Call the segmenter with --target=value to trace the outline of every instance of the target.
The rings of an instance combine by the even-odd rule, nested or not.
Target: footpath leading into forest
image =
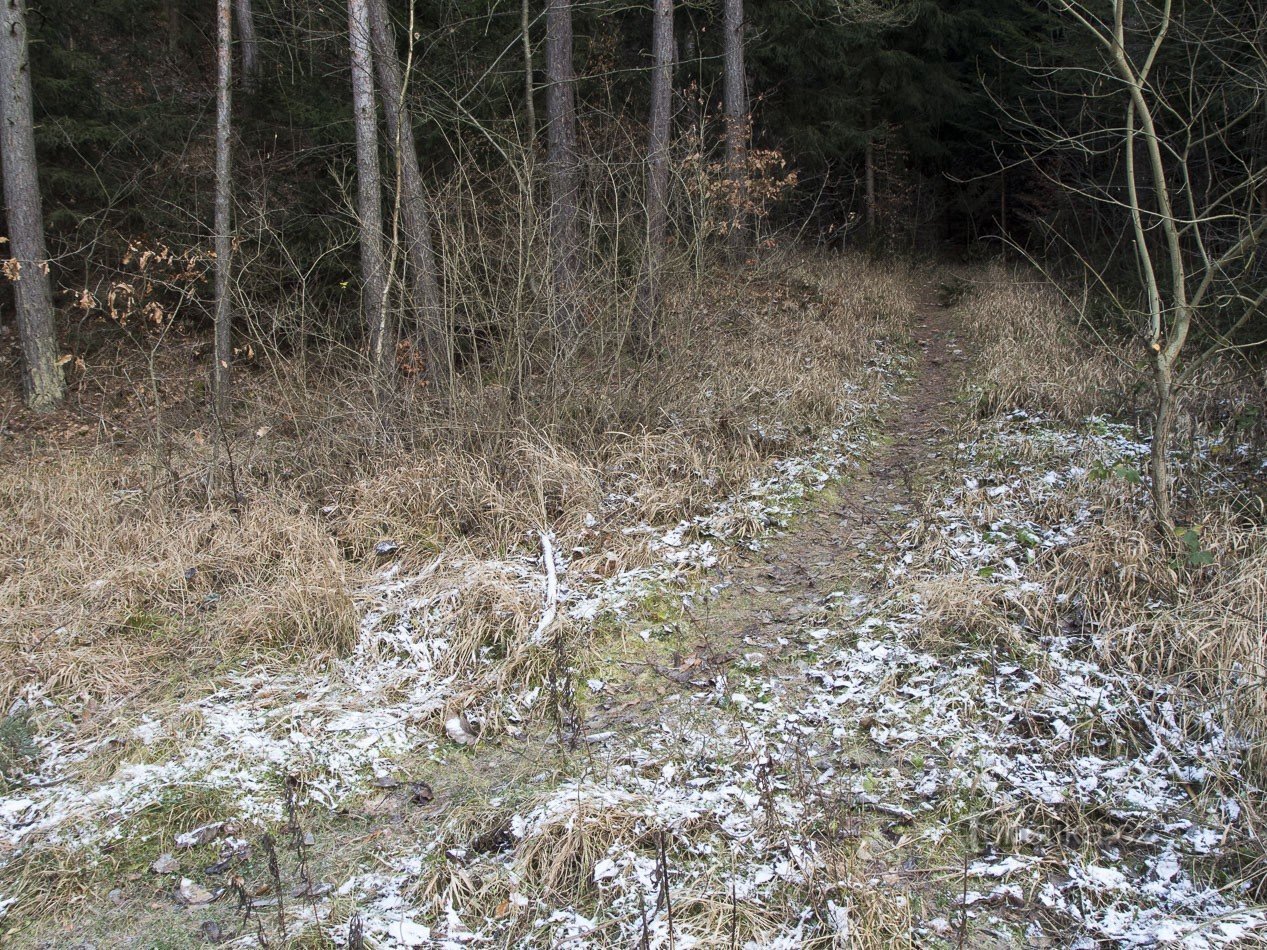
[[[882,556],[897,552],[907,523],[918,510],[931,478],[948,464],[947,452],[954,447],[960,378],[970,360],[958,340],[953,315],[934,301],[935,288],[929,287],[915,317],[913,338],[920,352],[918,362],[885,411],[881,425],[846,476],[825,482],[796,510],[786,528],[733,551],[708,576],[708,596],[690,599],[676,625],[682,633],[668,667],[647,659],[623,662],[648,674],[622,684],[632,701],[614,698],[618,683],[603,681],[607,698],[600,698],[584,722],[573,725],[587,733],[639,726],[640,712],[622,715],[632,709],[657,709],[659,700],[636,698],[648,692],[657,695],[710,677],[725,676],[727,667],[758,646],[768,659],[797,654],[805,621],[831,608],[843,595],[873,597],[884,591]]]
[[[1197,948],[1241,944],[1265,933],[1267,916],[1221,872],[1244,841],[1236,788],[1240,746],[1192,696],[1102,665],[1091,629],[1046,588],[1041,566],[1095,513],[1053,502],[1085,476],[1088,457],[1115,460],[1147,452],[1120,426],[1075,433],[1019,413],[981,424],[964,401],[971,358],[957,338],[954,314],[928,301],[915,319],[920,358],[858,466],[807,501],[781,533],[761,540],[708,576],[708,595],[687,597],[680,613],[653,597],[641,648],[619,652],[585,688],[587,700],[554,745],[518,750],[468,813],[453,798],[441,840],[355,880],[365,927],[402,947],[421,937],[462,942],[490,939],[525,946],[827,946],[1066,947],[1174,945]]]
[[[981,421],[970,405],[974,361],[956,311],[936,304],[931,289],[912,320],[917,355],[873,367],[898,381],[879,417],[865,406],[807,456],[786,459],[743,496],[652,541],[665,565],[626,572],[598,589],[570,590],[567,552],[552,560],[559,586],[560,638],[543,686],[522,697],[508,684],[510,706],[553,709],[544,726],[507,719],[508,736],[475,741],[473,723],[451,719],[445,739],[424,732],[445,704],[446,685],[427,672],[445,599],[417,600],[410,578],[384,576],[355,654],[326,675],[249,673],[196,705],[197,737],[95,783],[71,772],[78,751],[50,746],[48,782],[2,801],[11,840],[43,835],[55,860],[94,846],[137,879],[163,884],[166,899],[138,901],[118,887],[98,914],[65,932],[103,947],[137,936],[164,945],[284,943],[305,933],[340,946],[957,947],[1232,946],[1264,936],[1267,917],[1237,881],[1238,861],[1254,859],[1243,818],[1257,793],[1237,772],[1244,748],[1197,697],[1104,664],[1094,630],[1044,574],[1047,562],[1096,515],[1078,493],[1090,464],[1112,465],[1147,453],[1127,429],[1104,422],[1076,431],[1019,412]],[[540,567],[524,559],[505,566],[507,581],[543,589]],[[178,807],[186,832],[170,842],[145,826]],[[55,875],[43,865],[20,868],[18,900]],[[273,838],[258,837],[249,819],[274,827]]]

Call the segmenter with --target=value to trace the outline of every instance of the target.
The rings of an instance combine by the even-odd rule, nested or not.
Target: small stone
[[[199,931],[205,940],[210,943],[215,944],[223,942],[227,936],[219,924],[214,921],[205,921],[199,926]]]
[[[188,878],[182,878],[179,886],[178,893],[179,900],[186,905],[195,906],[209,903],[215,899],[215,895],[208,889]]]
[[[151,872],[157,874],[172,874],[177,873],[180,869],[180,863],[171,853],[164,853],[157,858],[150,866]]]
[[[206,844],[220,836],[224,827],[224,823],[217,822],[196,828],[188,832],[178,835],[176,839],[176,845],[181,848],[191,848]]]
[[[431,802],[434,798],[434,792],[431,786],[426,782],[418,781],[409,783],[410,797],[410,801],[414,804],[422,805]]]
[[[124,890],[117,888],[110,890],[107,896],[109,901],[117,906],[121,906],[125,901]]]

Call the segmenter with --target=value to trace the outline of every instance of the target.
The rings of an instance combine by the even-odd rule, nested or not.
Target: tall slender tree
[[[432,234],[432,224],[412,126],[412,118],[406,103],[406,77],[399,58],[385,0],[367,0],[375,63],[386,122],[389,147],[396,160],[401,214],[406,234],[406,252],[410,270],[410,291],[420,316],[426,360],[433,384],[447,389],[452,366],[451,348],[443,313]]]
[[[56,407],[65,396],[65,382],[59,363],[35,148],[25,0],[0,0],[0,144],[11,256],[10,277],[14,284],[18,325],[24,359],[24,389],[26,402],[33,409],[43,411]]]
[[[261,73],[261,63],[252,0],[236,0],[237,25],[242,62],[242,84],[245,91],[252,93],[258,89]]]
[[[552,321],[555,329],[570,333],[577,331],[579,319],[576,300],[580,261],[578,222],[578,202],[579,190],[576,145],[572,10],[571,0],[547,0],[546,40],[548,172],[550,199],[549,230],[553,295]]]
[[[175,55],[179,50],[182,26],[179,0],[163,0],[163,9],[166,31],[167,47],[169,54]]]
[[[874,119],[870,109],[866,114],[866,125],[864,151],[864,217],[868,239],[873,239],[876,235],[878,213],[876,175],[876,137],[874,129]]]
[[[232,184],[231,173],[232,57],[232,0],[217,0],[217,101],[215,147],[214,241],[216,254],[214,344],[212,379],[213,406],[218,417],[224,413],[229,403],[233,354],[232,343],[232,314],[230,298],[230,282],[232,247],[231,224]]]
[[[536,110],[535,106],[534,63],[531,35],[531,0],[521,0],[521,24],[523,57],[524,61],[525,109],[527,128],[527,141],[530,146],[535,142],[537,127]]]
[[[367,0],[348,0],[349,31],[354,119],[356,139],[357,191],[356,209],[359,221],[362,282],[362,309],[368,332],[369,354],[375,389],[380,393],[390,386],[394,354],[388,324],[386,263],[383,245],[382,199],[378,147],[378,133],[370,21]]]
[[[667,229],[669,172],[668,153],[671,131],[671,94],[674,42],[674,0],[654,0],[650,115],[646,177],[646,200],[647,242],[645,268],[639,287],[637,309],[640,321],[639,334],[648,335],[660,302],[660,286],[663,252]]]
[[[724,0],[723,85],[725,124],[726,161],[731,213],[727,237],[732,254],[740,256],[747,242],[746,185],[746,162],[749,120],[749,108],[745,67],[744,34],[744,0]]]

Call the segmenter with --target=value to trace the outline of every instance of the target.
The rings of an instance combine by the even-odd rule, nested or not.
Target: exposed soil
[[[929,479],[947,463],[958,416],[956,398],[969,358],[960,345],[953,312],[937,303],[931,286],[914,319],[914,337],[921,353],[906,385],[880,421],[881,440],[863,467],[817,495],[785,531],[763,540],[758,551],[738,549],[706,581],[715,594],[687,613],[685,635],[668,666],[649,657],[625,662],[628,667],[655,674],[607,684],[611,697],[587,712],[578,733],[638,730],[643,713],[659,714],[664,694],[683,688],[701,687],[747,651],[760,649],[771,659],[795,650],[806,619],[825,607],[833,595],[876,593],[878,557],[893,549],[910,515],[916,514]]]
[[[695,618],[694,626],[703,641],[714,641],[732,631],[746,634],[763,629],[765,637],[777,637],[802,620],[807,609],[836,591],[866,592],[873,582],[869,555],[891,549],[904,528],[904,513],[914,513],[929,475],[944,462],[955,422],[957,382],[967,358],[958,345],[951,313],[930,301],[923,304],[916,319],[917,339],[923,355],[903,393],[882,422],[885,443],[862,470],[818,498],[790,529],[765,545],[759,554],[742,556],[722,574],[727,589],[704,616]]]

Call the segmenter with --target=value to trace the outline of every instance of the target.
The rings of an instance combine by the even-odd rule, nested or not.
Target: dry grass
[[[961,649],[966,642],[988,649],[1021,654],[1026,651],[1026,639],[1014,616],[1019,612],[1019,606],[1002,595],[997,587],[971,575],[945,575],[915,582],[913,592],[923,609],[918,630],[918,646],[932,653],[952,653]]]
[[[530,935],[540,924],[540,907],[576,907],[594,915],[610,946],[622,942],[618,927],[638,929],[637,911],[613,908],[613,897],[625,887],[639,887],[627,881],[606,893],[594,879],[595,869],[606,857],[635,857],[673,878],[672,925],[677,935],[705,948],[768,942],[810,905],[819,915],[812,935],[805,936],[807,946],[887,950],[912,946],[911,881],[879,882],[874,864],[859,856],[857,838],[826,843],[822,862],[802,884],[789,884],[761,900],[734,898],[734,869],[723,861],[701,868],[700,855],[724,851],[726,837],[713,814],[704,814],[685,821],[670,821],[659,815],[656,801],[636,793],[580,784],[563,796],[556,789],[518,804],[518,812],[532,816],[521,838],[515,835],[505,814],[485,808],[477,814],[453,813],[446,819],[442,847],[427,861],[411,889],[412,899],[440,914],[450,905],[491,911],[505,929],[499,938],[508,946]],[[664,926],[664,915],[656,910],[656,894],[646,895],[646,910]],[[792,840],[802,840],[810,829],[788,827],[781,830]],[[528,902],[521,908],[511,904],[511,893]]]
[[[1056,590],[1075,598],[1095,624],[1106,652],[1118,662],[1142,673],[1162,673],[1195,686],[1224,706],[1230,724],[1251,741],[1259,769],[1267,767],[1267,643],[1267,527],[1245,521],[1214,501],[1201,509],[1200,546],[1214,560],[1210,566],[1190,566],[1187,548],[1159,546],[1155,527],[1138,505],[1105,491],[1103,519],[1054,560],[1049,573]]]
[[[1183,402],[1178,449],[1197,452],[1180,467],[1182,523],[1194,531],[1207,565],[1190,561],[1191,546],[1158,536],[1143,486],[1103,472],[1103,462],[1089,454],[1076,464],[1102,471],[1032,505],[1033,518],[1050,524],[1068,520],[1086,505],[1098,516],[1082,526],[1076,541],[1049,560],[1047,575],[1052,589],[1080,607],[1097,631],[1108,662],[1148,674],[1163,673],[1200,688],[1226,708],[1230,724],[1254,741],[1260,766],[1267,764],[1267,639],[1267,529],[1264,525],[1261,478],[1247,462],[1263,449],[1260,419],[1250,408],[1267,400],[1261,371],[1214,360],[1192,381]],[[1078,329],[1072,311],[1053,288],[1035,285],[996,266],[974,288],[959,308],[974,340],[981,342],[980,406],[988,411],[1022,408],[1077,425],[1093,412],[1116,416],[1132,406],[1139,377],[1128,370],[1116,349],[1093,346]],[[969,616],[978,598],[968,586],[958,609],[945,605],[955,597],[938,600],[938,616]],[[1046,448],[1037,440],[1027,461],[1041,464]],[[980,500],[983,517],[989,518],[988,501]]]
[[[1031,273],[1020,273],[998,264],[986,268],[973,282],[958,310],[967,332],[979,354],[978,407],[983,414],[1019,408],[1047,414],[1061,421],[1077,423],[1094,412],[1123,407],[1121,397],[1132,390],[1141,378],[1131,364],[1132,355],[1127,347],[1109,346],[1076,323],[1076,314],[1057,289]]]
[[[594,341],[550,369],[523,369],[518,376],[467,368],[448,404],[421,390],[403,394],[383,426],[352,355],[334,350],[287,356],[266,349],[241,378],[241,399],[222,439],[192,406],[138,404],[98,427],[113,443],[70,451],[31,440],[0,466],[0,664],[0,703],[31,684],[85,709],[126,702],[132,714],[165,694],[198,689],[221,663],[249,658],[316,660],[345,651],[355,635],[355,595],[377,562],[372,549],[379,540],[395,540],[408,570],[439,550],[480,561],[536,548],[535,530],[550,529],[564,547],[584,546],[577,568],[608,574],[648,557],[641,540],[620,530],[637,524],[668,525],[735,491],[767,463],[855,413],[850,403],[873,396],[881,378],[869,369],[890,341],[902,340],[911,303],[909,272],[853,259],[779,259],[777,281],[755,272],[675,285],[651,355],[637,359],[613,345],[615,315],[595,312]],[[532,665],[504,670],[506,677],[530,676],[540,660],[516,649],[535,623],[535,605],[517,602],[492,569],[481,578],[464,578],[460,604],[470,649],[453,651],[454,662],[472,661],[482,648]],[[148,359],[164,373],[150,388],[163,394],[195,387],[181,360]],[[113,376],[135,382],[143,368]]]
[[[323,656],[345,649],[355,630],[348,569],[332,540],[302,502],[283,493],[258,498],[234,511],[160,481],[141,463],[115,455],[78,453],[17,462],[0,469],[0,655],[8,674],[0,683],[0,704],[6,704],[25,683],[36,683],[56,694],[98,697],[132,693],[178,664],[260,651]]]

